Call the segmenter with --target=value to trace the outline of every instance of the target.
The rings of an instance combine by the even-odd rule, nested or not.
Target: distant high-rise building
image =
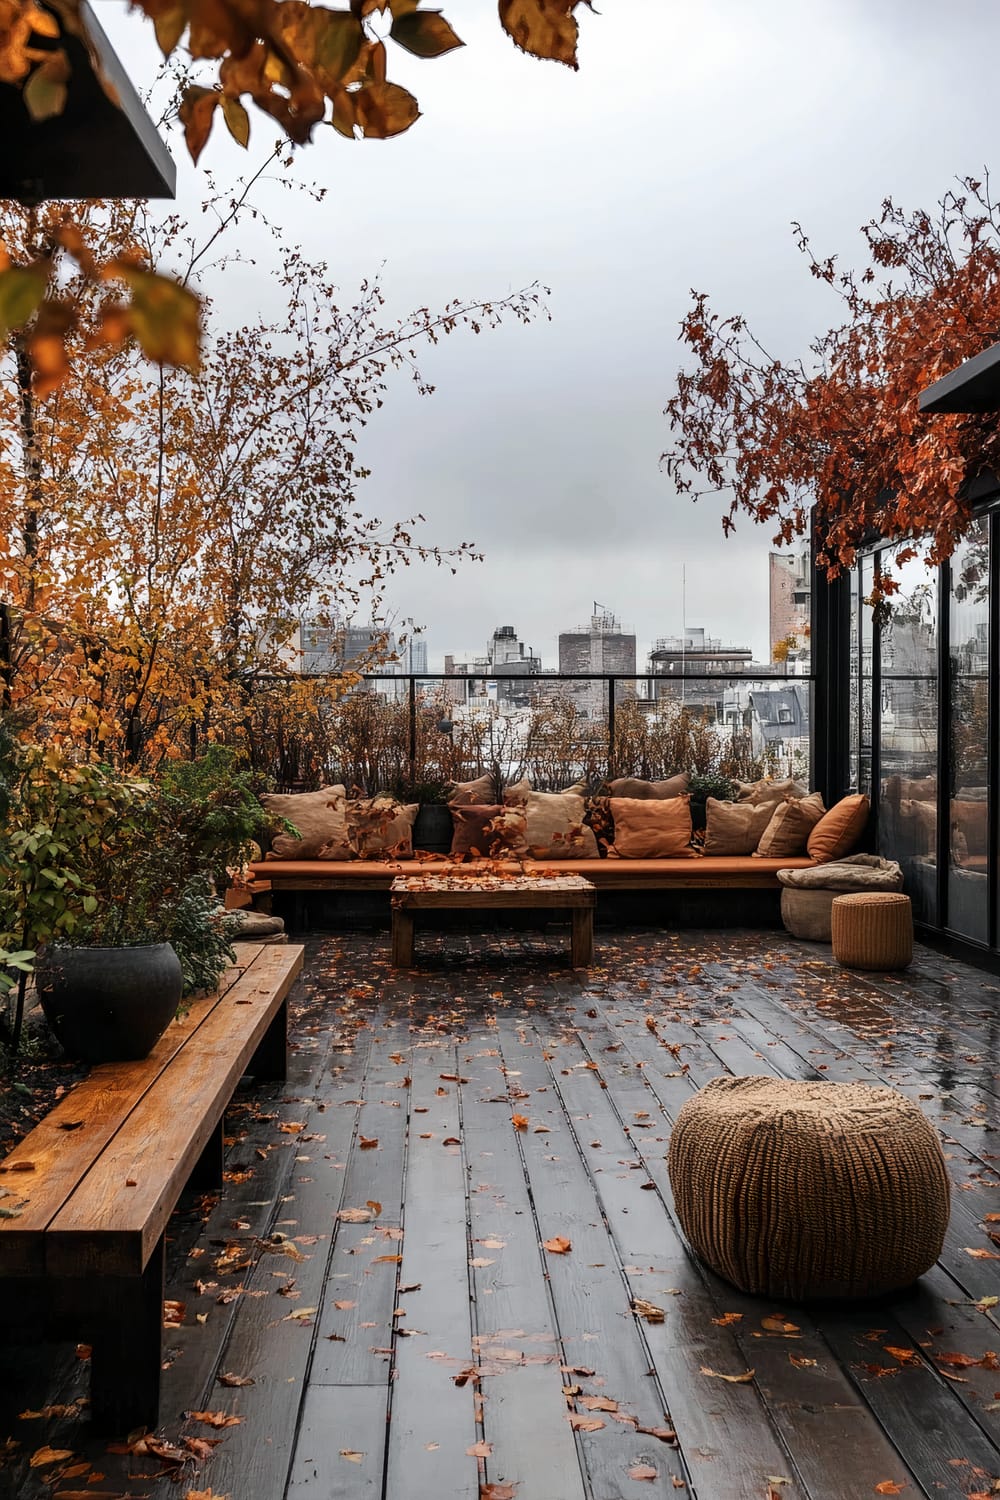
[[[611,611],[595,603],[589,624],[561,633],[558,638],[559,672],[565,674],[611,673],[634,679],[636,671],[636,635],[624,629]],[[593,717],[606,712],[606,689],[599,681],[565,686],[572,694],[581,710]],[[634,694],[634,683],[628,683],[627,693]]]
[[[779,660],[775,649],[794,638],[800,652],[807,649],[810,630],[812,565],[810,546],[802,545],[792,551],[769,553],[769,635],[771,661]],[[787,652],[778,651],[781,659],[787,660]]]
[[[407,673],[420,675],[428,673],[428,651],[426,638],[411,635],[403,651],[404,669]]]
[[[496,627],[487,645],[487,659],[490,677],[497,679],[497,702],[511,706],[527,706],[531,700],[531,684],[526,679],[537,677],[541,671],[541,661],[520,640],[514,627],[510,625]]]
[[[722,643],[721,639],[708,636],[703,627],[687,627],[681,636],[658,638],[648,657],[648,672],[653,679],[652,694],[655,701],[668,700],[679,703],[693,710],[701,710],[717,720],[722,718],[725,684],[714,680],[742,675],[752,666],[752,648]]]
[[[344,624],[333,617],[304,617],[300,623],[300,669],[307,674],[338,673],[348,670],[392,676],[402,671],[396,640],[392,631],[379,620],[363,625]],[[392,697],[398,696],[395,683],[375,683],[370,684],[373,691],[385,693]]]

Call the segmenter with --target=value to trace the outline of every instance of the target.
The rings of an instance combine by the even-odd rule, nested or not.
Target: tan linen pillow
[[[771,804],[763,804],[765,810],[771,808],[771,816],[760,839],[756,852],[760,857],[777,858],[800,856],[805,853],[808,838],[812,830],[824,814],[825,810],[821,795],[817,792],[802,798],[789,799],[772,808]]]
[[[704,851],[706,855],[730,856],[749,855],[755,851],[772,815],[771,804],[736,803],[708,797],[706,803],[706,833]]]
[[[300,838],[283,831],[275,833],[266,860],[306,860],[318,858],[348,859],[353,857],[349,842],[346,809],[346,788],[339,784],[308,793],[286,794],[267,793],[261,796],[260,801],[266,812],[275,820],[285,819],[299,830]],[[321,854],[320,849],[327,847],[338,852]]]
[[[526,820],[522,810],[495,804],[471,804],[464,806],[452,802],[453,838],[450,853],[454,857],[500,858],[511,855],[520,856],[526,852],[525,843]]]
[[[486,773],[476,779],[465,782],[451,782],[447,801],[460,806],[492,804],[496,801],[492,774]]]
[[[418,802],[405,805],[388,796],[382,795],[367,799],[349,799],[347,803],[347,819],[350,844],[355,858],[411,858],[413,853],[412,832],[419,806]],[[332,854],[321,851],[320,858],[334,858]]]
[[[522,806],[533,789],[530,779],[525,776],[505,789],[503,793],[503,803],[507,806]]]
[[[593,830],[584,823],[586,808],[583,796],[571,791],[557,793],[529,792],[524,805],[526,820],[526,843],[530,856],[537,859],[599,858],[599,852]]]
[[[803,798],[809,789],[790,778],[780,781],[773,781],[765,778],[756,782],[747,783],[735,782],[738,801],[756,804],[771,803],[778,803],[790,798]]]
[[[504,791],[503,800],[505,805],[515,807],[525,805],[528,797],[533,791],[533,786],[529,778],[525,776]],[[584,796],[586,792],[586,780],[581,780],[563,789],[557,793],[547,793],[543,795],[560,795],[568,793]]]
[[[967,847],[967,855],[982,855],[987,853],[988,837],[988,804],[984,801],[976,801],[953,799],[950,804],[950,815],[953,831],[957,829],[964,836]]]
[[[936,853],[937,829],[937,803],[904,798],[898,803],[898,821],[901,838],[910,846],[909,852],[924,855]]]
[[[624,858],[696,857],[696,851],[690,848],[692,829],[689,794],[667,799],[648,799],[610,798],[615,831],[614,854]]]
[[[851,852],[863,833],[867,822],[869,810],[869,798],[862,794],[853,794],[845,797],[824,814],[814,826],[807,840],[807,853],[820,863],[836,860]]]
[[[690,783],[689,773],[681,773],[667,779],[659,781],[650,781],[637,778],[617,778],[609,783],[609,793],[611,797],[641,800],[664,799],[680,796],[688,792]]]

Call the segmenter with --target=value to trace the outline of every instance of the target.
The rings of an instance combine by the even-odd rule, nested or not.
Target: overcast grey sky
[[[448,652],[480,652],[495,624],[509,624],[554,667],[558,632],[588,618],[595,598],[637,631],[641,659],[651,639],[681,629],[681,567],[687,572],[687,622],[767,656],[767,533],[747,524],[724,540],[718,503],[678,498],[657,464],[670,436],[662,411],[682,356],[676,334],[692,288],[708,291],[717,311],[745,313],[777,353],[793,357],[838,314],[832,294],[811,279],[793,244],[789,221],[801,219],[819,251],[858,254],[858,228],[888,196],[930,206],[956,175],[979,171],[996,158],[995,76],[1000,24],[995,0],[758,0],[601,0],[599,17],[581,9],[581,68],[576,73],[520,55],[500,30],[492,0],[435,0],[468,46],[442,59],[420,62],[393,48],[389,75],[416,92],[425,115],[397,141],[350,143],[325,130],[297,159],[297,172],[332,189],[320,210],[295,207],[304,249],[331,261],[346,291],[380,267],[391,309],[502,293],[537,279],[551,287],[551,322],[447,340],[423,360],[437,393],[423,400],[401,376],[368,431],[361,455],[374,471],[361,492],[365,508],[384,517],[423,512],[431,541],[475,540],[487,559],[451,574],[415,567],[393,584],[389,606],[426,627],[432,667]],[[140,86],[152,76],[157,55],[149,26],[114,0],[97,0],[100,17]],[[267,272],[246,269],[226,282],[234,319],[268,297]],[[202,160],[224,177],[245,169],[246,157],[217,131]],[[186,205],[199,184],[180,141],[171,140]],[[274,138],[265,120],[255,114],[251,158]]]

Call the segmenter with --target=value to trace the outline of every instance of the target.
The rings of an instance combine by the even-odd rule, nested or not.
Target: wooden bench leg
[[[276,1012],[247,1067],[247,1072],[259,1079],[284,1080],[287,1076],[288,1050],[287,1040],[288,1026],[288,1002],[286,998]]]
[[[100,1283],[99,1310],[91,1330],[92,1348],[91,1371],[91,1416],[96,1433],[121,1437],[140,1427],[155,1428],[158,1422],[162,1351],[162,1331],[164,1292],[164,1239],[162,1235],[142,1276],[134,1278],[110,1278]]]
[[[593,907],[572,908],[571,949],[571,964],[574,969],[589,967],[593,960]]]
[[[224,1117],[220,1117],[188,1179],[188,1186],[197,1189],[208,1190],[221,1188],[223,1181],[224,1153]]]
[[[392,928],[391,932],[392,948],[391,960],[394,967],[409,969],[414,966],[415,924],[413,914],[395,905],[392,909]]]

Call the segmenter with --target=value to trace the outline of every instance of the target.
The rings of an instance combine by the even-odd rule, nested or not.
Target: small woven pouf
[[[831,910],[831,932],[834,956],[845,967],[867,970],[898,970],[906,967],[912,961],[912,911],[909,897],[901,893],[865,892],[839,896],[834,899]]]
[[[930,1268],[940,1254],[950,1209],[949,1182],[937,1133],[915,1105],[893,1089],[856,1084],[786,1081],[754,1076],[714,1079],[684,1104],[676,1120],[669,1147],[669,1173],[680,1223],[693,1250],[710,1268],[745,1292],[792,1300],[866,1297],[906,1286]]]

